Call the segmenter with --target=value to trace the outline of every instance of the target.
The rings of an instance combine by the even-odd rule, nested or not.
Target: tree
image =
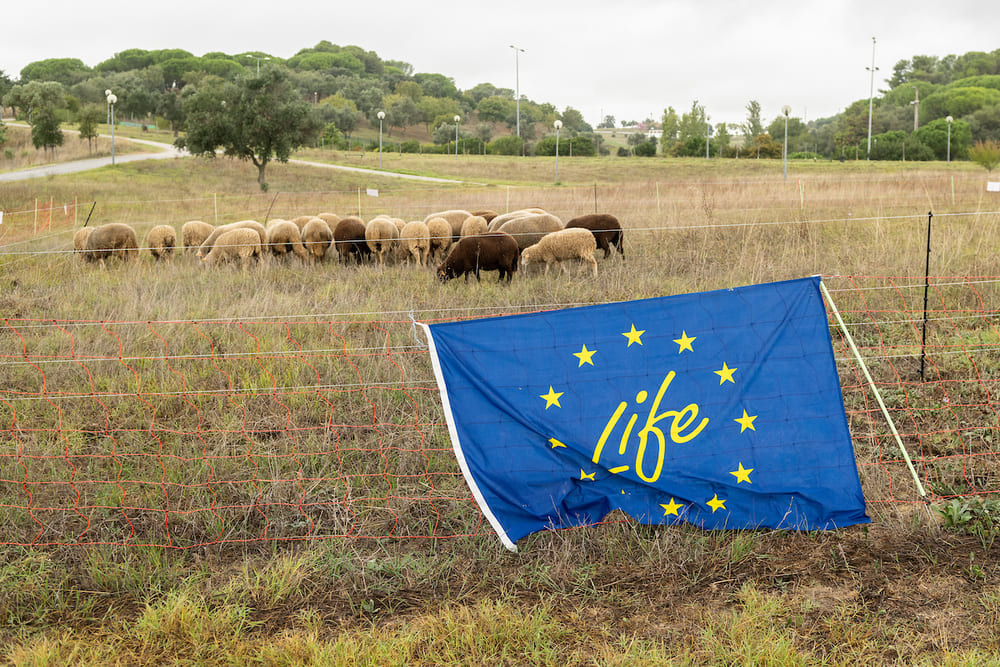
[[[262,69],[260,75],[244,75],[231,84],[225,83],[220,86],[203,88],[184,100],[184,105],[187,116],[187,135],[174,142],[180,147],[187,148],[192,154],[214,157],[217,149],[222,148],[227,156],[252,162],[258,169],[258,182],[262,190],[267,188],[265,167],[273,159],[286,163],[294,150],[308,143],[319,129],[318,117],[310,113],[310,105],[301,99],[292,86],[288,76],[275,66]]]
[[[480,123],[476,125],[475,131],[475,135],[481,142],[485,144],[489,143],[493,135],[493,125],[486,123]]]
[[[705,110],[696,99],[693,103],[690,111],[682,115],[678,125],[678,140],[682,143],[686,144],[689,139],[699,137],[704,138],[707,131],[706,125],[707,123]]]
[[[765,132],[761,119],[761,107],[759,102],[755,100],[750,100],[746,106],[747,114],[747,119],[742,128],[745,139],[745,147],[749,149],[756,140],[757,137]]]
[[[52,108],[44,107],[34,111],[31,131],[32,142],[36,149],[42,148],[47,151],[63,144],[64,136],[60,128],[59,121]]]
[[[614,115],[605,115],[602,121],[598,126],[599,129],[614,129],[616,125],[616,119]]]
[[[105,120],[105,110],[97,105],[85,105],[80,113],[78,127],[80,140],[88,140],[88,151],[92,151],[92,142],[98,135],[98,129]]]
[[[973,146],[969,148],[969,156],[972,161],[982,166],[989,172],[1000,164],[1000,141],[992,140],[987,141],[979,141]]]
[[[23,84],[32,81],[55,81],[67,86],[76,84],[90,76],[91,70],[80,59],[70,58],[53,58],[30,63],[21,70],[20,79]]]
[[[577,110],[571,107],[566,107],[564,111],[560,116],[565,130],[572,135],[579,133],[591,133],[593,129],[584,119],[582,114]]]
[[[509,116],[514,114],[515,110],[515,102],[507,98],[495,95],[481,99],[476,108],[477,115],[481,121],[497,123],[506,121]]]
[[[969,148],[971,144],[971,130],[968,124],[961,120],[954,120],[950,129],[950,150],[948,138],[949,134],[947,120],[940,118],[920,127],[915,133],[921,142],[931,149],[938,160],[946,160],[950,155],[951,159],[963,159],[967,157]]]

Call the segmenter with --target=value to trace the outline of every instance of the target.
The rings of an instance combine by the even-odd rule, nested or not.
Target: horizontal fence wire
[[[0,330],[0,492],[0,544],[26,546],[103,544],[187,549],[215,544],[328,539],[445,539],[491,533],[463,480],[453,453],[429,356],[411,318],[349,314],[204,321],[117,322],[4,318]],[[927,281],[928,305],[925,314],[923,277],[827,276],[825,281],[876,382],[926,489],[937,499],[1000,492],[1000,418],[996,397],[1000,389],[1000,312],[992,308],[1000,277],[937,277]],[[831,318],[831,333],[863,487],[869,504],[907,504],[921,501],[898,447],[857,364]],[[475,309],[420,314],[428,322],[482,317]]]

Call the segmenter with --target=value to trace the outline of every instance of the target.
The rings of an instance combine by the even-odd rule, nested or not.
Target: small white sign
[[[1000,182],[987,182],[987,191],[992,192],[1000,192]]]
[[[369,188],[365,190],[368,196],[377,197],[379,196],[378,190]]]
[[[0,225],[2,225],[3,221],[3,211],[0,211]]]

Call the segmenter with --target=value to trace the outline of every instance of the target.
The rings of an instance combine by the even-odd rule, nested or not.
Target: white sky
[[[931,4],[914,0],[766,0],[756,3],[733,0],[578,0],[574,2],[507,0],[488,3],[397,0],[352,3],[255,0],[219,3],[212,0],[174,0],[162,4],[115,0],[93,3],[74,0],[50,0],[43,5],[9,2],[2,12],[3,36],[0,46],[0,69],[14,79],[29,62],[56,57],[78,58],[91,67],[125,49],[182,48],[198,56],[210,51],[233,53],[260,50],[285,59],[324,40],[341,45],[355,44],[386,59],[409,61],[417,72],[436,72],[451,77],[463,91],[483,82],[514,89],[517,69],[520,92],[534,101],[578,109],[593,126],[609,113],[619,121],[659,118],[667,105],[685,113],[697,99],[714,122],[743,123],[749,100],[759,100],[765,125],[778,116],[782,105],[791,105],[791,116],[808,120],[832,116],[857,99],[868,99],[875,36],[876,96],[898,61],[921,54],[939,56],[1000,49],[1000,5],[994,0],[953,0]],[[524,49],[516,69],[512,44]]]

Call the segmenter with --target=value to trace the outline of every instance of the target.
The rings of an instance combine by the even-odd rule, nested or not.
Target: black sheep
[[[598,248],[603,249],[605,259],[611,254],[611,246],[616,247],[624,260],[623,233],[620,223],[615,216],[608,214],[589,214],[574,218],[566,223],[565,228],[579,227],[590,230],[594,236]]]
[[[517,242],[511,235],[501,232],[493,232],[480,235],[463,238],[458,242],[437,270],[439,279],[443,282],[464,275],[467,283],[469,273],[473,273],[480,280],[480,270],[499,270],[499,281],[503,281],[504,276],[509,283],[517,269],[519,253]]]
[[[371,255],[371,250],[367,244],[365,236],[365,224],[360,218],[349,216],[338,221],[333,232],[333,243],[337,250],[339,256],[342,261],[349,261],[350,255],[354,254],[358,264]]]

